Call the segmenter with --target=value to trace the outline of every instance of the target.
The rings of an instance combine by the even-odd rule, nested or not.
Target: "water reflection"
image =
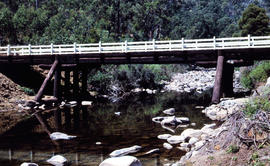
[[[0,136],[0,165],[7,165],[11,166],[26,161],[36,162],[41,165],[46,165],[45,160],[49,158],[54,154],[61,154],[71,161],[71,165],[95,166],[108,157],[108,154],[117,149],[129,147],[135,145],[139,145],[143,147],[141,151],[133,155],[139,158],[145,166],[157,166],[177,161],[184,153],[175,148],[172,150],[165,150],[162,145],[165,141],[157,139],[157,135],[167,133],[174,134],[163,128],[158,124],[152,122],[152,118],[158,116],[164,116],[162,111],[173,106],[176,110],[176,116],[180,116],[189,117],[192,123],[196,123],[195,128],[200,128],[205,123],[209,123],[209,119],[204,116],[199,109],[195,109],[196,104],[205,104],[205,101],[190,101],[184,100],[182,96],[170,93],[171,94],[147,95],[144,94],[131,97],[127,100],[121,103],[110,104],[102,103],[98,103],[91,107],[78,107],[48,110],[35,113],[35,118],[31,118],[23,123],[16,126],[9,131]],[[77,138],[70,140],[64,140],[54,141],[50,139],[49,135],[56,131],[78,136]],[[160,153],[146,156],[144,153],[155,148],[160,148]],[[175,129],[175,134],[179,134],[187,127],[179,127]],[[116,116],[115,112],[122,112]],[[101,145],[95,143],[101,141]]]

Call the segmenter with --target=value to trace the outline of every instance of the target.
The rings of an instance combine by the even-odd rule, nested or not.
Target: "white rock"
[[[78,137],[76,136],[68,135],[64,133],[58,132],[54,132],[50,134],[50,138],[53,140],[67,140],[72,139]]]
[[[160,149],[158,148],[154,149],[153,149],[145,153],[145,155],[152,154],[152,153],[156,153],[160,152]]]
[[[120,116],[121,112],[115,112],[114,114],[118,116]]]
[[[42,110],[45,110],[45,104],[42,105],[38,107],[38,108]]]
[[[177,122],[182,123],[189,123],[190,121],[188,117],[176,117]]]
[[[47,160],[47,162],[55,166],[63,166],[65,162],[66,164],[67,160],[65,157],[64,157],[60,155],[56,155]]]
[[[164,143],[163,146],[164,148],[169,150],[173,148],[173,146],[172,145],[168,143]]]
[[[135,153],[139,151],[141,148],[141,146],[136,145],[128,148],[125,148],[113,151],[114,152],[110,153],[110,157],[117,157],[126,155],[131,153]]]
[[[196,143],[195,144],[195,150],[198,151],[199,150],[204,146],[205,142],[206,141],[200,141]]]
[[[189,152],[191,150],[189,148],[185,147],[177,147],[178,149],[185,152]]]
[[[181,136],[185,139],[189,137],[194,137],[199,138],[201,136],[202,132],[201,130],[189,129],[184,130],[181,134]]]
[[[167,141],[168,142],[171,144],[177,144],[183,142],[184,142],[185,138],[182,136],[172,136],[168,138]]]
[[[76,105],[77,103],[77,101],[69,101],[71,102],[67,102],[72,105]]]
[[[99,142],[96,142],[96,145],[101,145],[103,143]]]
[[[99,166],[142,166],[142,164],[136,157],[130,156],[123,156],[121,157],[117,157],[109,158],[103,161]]]
[[[186,143],[184,142],[180,144],[180,147],[190,148],[192,146],[188,143]]]
[[[167,134],[161,134],[163,135],[158,135],[157,138],[160,139],[166,140],[173,135]]]
[[[191,145],[195,145],[194,144],[199,141],[199,139],[194,137],[191,137],[189,141],[190,146]]]
[[[29,163],[25,162],[20,165],[21,166],[38,166],[38,164],[34,163]]]
[[[81,104],[83,106],[91,106],[93,102],[91,101],[82,101]]]
[[[164,109],[163,113],[169,115],[174,115],[175,111],[175,108],[170,108],[165,110]]]

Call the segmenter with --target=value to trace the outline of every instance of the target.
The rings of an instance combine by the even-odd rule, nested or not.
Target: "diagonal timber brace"
[[[46,77],[37,94],[35,97],[35,101],[39,102],[41,99],[43,95],[45,89],[49,82],[53,76],[53,75],[55,72],[59,64],[58,58],[57,60],[56,58],[52,66],[49,71],[49,72]]]

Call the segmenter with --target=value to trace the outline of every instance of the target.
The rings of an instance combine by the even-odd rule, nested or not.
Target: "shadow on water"
[[[162,128],[160,124],[152,122],[152,118],[158,116],[166,116],[161,112],[165,109],[173,107],[176,109],[176,116],[189,117],[191,122],[197,124],[194,126],[188,126],[194,128],[200,128],[206,123],[212,122],[202,114],[200,109],[195,108],[196,105],[204,105],[208,101],[199,100],[201,101],[184,100],[182,95],[171,93],[167,93],[152,95],[148,95],[141,93],[130,97],[126,100],[119,103],[98,103],[91,107],[78,107],[59,109],[47,110],[41,113],[36,113],[35,118],[31,118],[19,124],[4,134],[0,135],[0,165],[17,165],[25,161],[32,161],[42,165],[49,165],[44,162],[54,154],[61,154],[71,161],[71,165],[80,165],[95,166],[108,157],[111,152],[118,149],[138,145],[142,146],[142,150],[136,154],[132,154],[140,159],[145,166],[161,165],[178,161],[184,153],[177,149],[176,146],[171,150],[167,150],[163,148],[164,140],[157,139],[158,134],[179,134],[188,127],[182,128],[176,128],[174,133]],[[50,133],[58,131],[78,136],[74,140],[52,141],[49,137]],[[160,153],[146,156],[143,153],[156,148],[160,148]],[[114,114],[120,111],[120,115]]]

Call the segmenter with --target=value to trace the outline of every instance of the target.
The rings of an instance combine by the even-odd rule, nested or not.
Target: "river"
[[[87,107],[80,106],[69,108],[47,110],[36,115],[21,122],[13,128],[0,136],[0,166],[15,166],[19,165],[23,162],[34,162],[40,165],[49,165],[45,160],[56,154],[60,154],[67,158],[71,165],[90,166],[96,166],[105,159],[106,159],[111,152],[115,150],[136,145],[142,146],[142,148],[138,153],[130,154],[140,159],[144,166],[157,166],[177,162],[184,153],[175,147],[171,150],[167,150],[163,148],[164,140],[160,140],[156,137],[161,134],[180,134],[185,128],[201,128],[203,125],[212,122],[201,113],[201,108],[195,107],[198,105],[206,105],[209,99],[201,100],[187,100],[185,95],[180,95],[177,93],[160,93],[153,95],[149,95],[145,93],[138,93],[127,98],[126,100],[116,103],[97,102],[93,106]],[[158,116],[165,116],[162,111],[171,107],[175,108],[176,112],[175,116],[187,117],[196,125],[176,128],[174,133],[166,129],[162,128],[160,124],[152,122],[152,118]],[[75,139],[62,141],[51,141],[48,134],[55,131],[58,131],[77,136]],[[145,152],[159,147],[160,153],[148,155],[144,155]],[[120,111],[120,115],[115,113]]]

